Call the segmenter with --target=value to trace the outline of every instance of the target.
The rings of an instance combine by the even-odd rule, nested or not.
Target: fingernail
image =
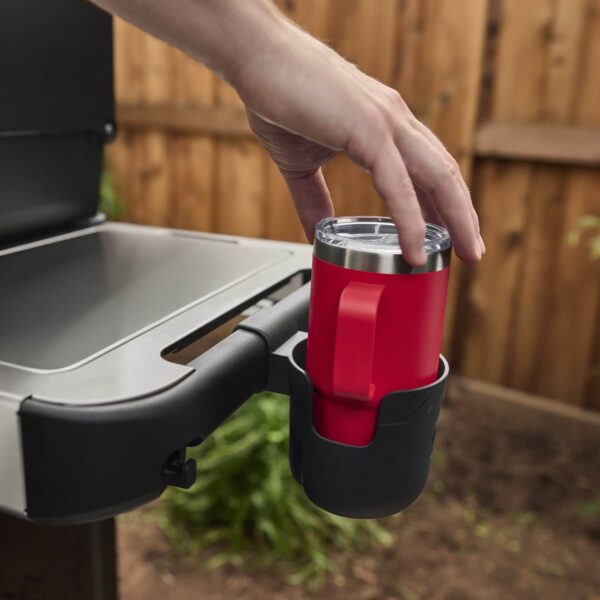
[[[486,252],[486,248],[485,244],[481,235],[479,235],[479,241],[482,253],[483,254],[487,253]]]

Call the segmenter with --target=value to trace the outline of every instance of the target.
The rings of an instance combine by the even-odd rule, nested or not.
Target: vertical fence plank
[[[424,87],[426,96],[429,100],[429,108],[425,115],[426,122],[440,138],[458,162],[465,180],[470,184],[473,159],[473,139],[479,105],[488,5],[482,1],[464,0],[460,2],[444,2],[440,16],[435,11],[428,14],[432,24],[430,35],[426,39],[426,49],[433,45],[435,52],[428,60],[428,67],[423,69],[428,85]],[[460,334],[458,318],[464,283],[464,265],[454,258],[449,285],[444,342],[444,351],[453,363],[455,358],[452,353],[456,338]],[[475,208],[479,208],[478,199],[473,197]]]
[[[545,121],[564,122],[570,119],[579,94],[579,85],[582,72],[582,51],[586,45],[585,24],[587,15],[586,6],[589,0],[559,0],[556,6],[554,18],[551,25],[547,26],[546,33],[548,48],[546,66],[546,78],[543,111],[542,116]]]
[[[600,62],[600,4],[595,0],[588,0],[585,15],[585,42],[582,46],[581,52],[583,67],[578,83],[579,94],[575,114],[575,119],[578,124],[587,124],[593,126],[600,126],[600,70],[598,66]],[[584,395],[588,407],[600,411],[600,299],[599,297],[596,310],[595,324],[590,326],[590,330],[594,333],[593,344],[588,361],[586,373],[586,380],[587,384]],[[600,216],[600,182],[596,182],[595,187],[592,183],[592,192],[596,197],[596,202],[591,209],[591,213]],[[593,264],[597,272],[600,268],[600,259],[597,258]],[[600,234],[597,230],[596,235]]]
[[[589,368],[593,349],[595,330],[593,326],[600,300],[600,268],[590,257],[588,248],[582,244],[574,247],[569,244],[568,233],[576,228],[582,215],[587,214],[600,215],[600,200],[598,193],[600,186],[600,173],[587,169],[571,169],[565,192],[569,200],[565,205],[563,233],[555,242],[560,250],[554,273],[550,280],[550,293],[548,299],[553,309],[545,338],[539,348],[540,360],[540,376],[537,383],[539,393],[551,397],[556,397],[570,403],[581,404],[585,403],[584,392],[590,378]]]
[[[585,389],[593,345],[594,322],[598,303],[598,278],[593,276],[581,250],[570,248],[565,240],[583,214],[600,210],[597,199],[589,191],[595,176],[590,170],[513,164],[507,167],[507,185],[504,192],[513,195],[520,181],[526,198],[525,225],[519,245],[518,266],[497,292],[497,302],[502,304],[498,326],[508,331],[506,335],[478,326],[477,316],[468,314],[463,325],[467,335],[460,368],[474,376],[489,377],[501,383],[577,404],[585,404]],[[594,125],[600,111],[600,103],[593,108],[587,97],[597,94],[587,82],[599,79],[589,71],[590,36],[598,37],[600,31],[590,12],[588,0],[574,2],[542,0],[530,3],[504,0],[501,7],[501,27],[494,71],[494,84],[491,117],[499,121],[522,122],[537,121]],[[476,269],[469,296],[474,298],[490,285],[498,268],[496,260],[490,260],[489,251],[484,263]],[[485,203],[503,201],[485,188],[496,183],[478,178],[477,192]],[[483,366],[480,355],[489,349],[490,336],[495,336],[493,367]],[[508,208],[498,219],[514,218],[513,208]],[[488,222],[485,229],[499,230],[503,225]],[[483,209],[484,215],[494,210],[486,205]],[[478,167],[483,172],[489,167],[485,162]],[[510,204],[513,200],[504,198],[504,204]],[[587,87],[578,84],[585,80]]]
[[[142,222],[154,225],[172,225],[173,188],[172,183],[173,179],[171,171],[172,164],[169,158],[169,136],[157,131],[149,131],[140,133],[142,168],[141,195],[136,199],[139,217]],[[169,60],[170,50],[166,44],[150,36],[144,36],[144,65],[143,102],[149,104],[163,104],[168,102],[173,81]]]
[[[171,140],[171,146],[169,159],[172,164],[173,182],[172,180],[173,191],[172,214],[170,220],[173,227],[205,231],[213,228],[214,167],[215,163],[214,150],[214,142],[209,139],[198,138],[191,136],[174,136]]]
[[[517,282],[521,266],[523,239],[526,226],[529,182],[529,167],[522,165],[508,165],[500,161],[487,161],[481,168],[476,180],[476,187],[480,195],[480,220],[483,234],[487,241],[488,250],[483,263],[474,267],[475,275],[468,290],[467,307],[468,320],[460,341],[460,357],[459,368],[462,374],[498,383],[502,382],[509,358],[504,350],[510,341],[509,335],[514,304],[518,290]]]
[[[268,160],[266,167],[265,195],[267,204],[265,219],[265,234],[268,239],[292,241],[303,243],[307,241],[285,182],[278,168],[272,160]]]
[[[419,71],[419,90],[420,96],[418,110],[426,124],[438,135],[459,163],[465,179],[469,180],[471,171],[473,136],[479,105],[479,93],[481,82],[485,36],[487,22],[488,2],[479,0],[429,2],[426,17],[426,27],[423,38],[422,67]]]
[[[143,53],[140,49],[143,42],[143,34],[138,30],[120,19],[114,18],[114,65],[116,102],[141,102],[144,67],[143,62]],[[132,132],[120,130],[117,139],[106,148],[107,165],[114,178],[115,185],[118,196],[127,208],[127,218],[134,220],[135,209],[130,204],[131,199],[136,198],[140,180],[137,170],[137,165],[140,158],[136,150],[136,144],[137,136]]]
[[[395,29],[395,20],[399,7],[397,0],[380,0],[376,2],[361,0],[356,0],[349,2],[345,0],[335,0],[330,3],[328,27],[327,34],[335,49],[350,62],[354,63],[367,74],[389,85],[392,83],[393,54]]]
[[[515,305],[519,298],[519,281],[521,276],[531,180],[531,168],[527,165],[504,164],[497,161],[478,162],[473,194],[477,198],[482,234],[486,242],[487,253],[483,262],[470,270],[465,304],[459,313],[458,368],[464,374],[498,383],[505,382],[506,375],[513,370],[507,349],[511,341],[509,332],[514,330]],[[544,30],[551,15],[552,0],[540,0],[527,7],[515,0],[504,0],[500,7],[500,30],[496,41],[495,58],[492,71],[494,78],[491,99],[490,116],[495,119],[525,121],[537,118],[539,110],[538,93],[539,82],[544,72]],[[528,64],[527,71],[515,67],[525,56]]]
[[[492,117],[500,121],[527,122],[540,119],[541,113],[541,100],[546,72],[548,31],[552,23],[555,0],[537,0],[527,3],[516,0],[502,0],[500,15],[500,32],[498,38],[497,58],[494,65],[494,83],[492,103]]]
[[[540,360],[539,353],[546,340],[548,325],[552,317],[552,308],[546,295],[543,302],[539,294],[556,276],[556,269],[560,251],[560,238],[564,213],[566,199],[564,187],[565,170],[539,167],[528,173],[527,223],[520,268],[516,275],[518,279],[514,284],[517,288],[514,317],[506,324],[510,337],[507,344],[506,365],[502,381],[510,386],[529,391],[536,391],[539,378],[544,376],[539,367]],[[499,290],[500,298],[504,297],[503,291]]]
[[[174,227],[199,230],[209,230],[213,228],[214,221],[215,173],[215,140],[209,137],[194,136],[182,134],[170,134],[171,145],[170,160],[172,164],[173,205],[171,221]],[[171,58],[171,66],[174,83],[171,89],[172,97],[170,101],[174,106],[185,107],[211,107],[214,101],[217,79],[215,75],[190,58],[177,51],[173,51]]]
[[[222,140],[218,142],[217,157],[217,190],[215,212],[215,231],[230,234],[263,237],[265,229],[265,180],[266,158],[255,142]]]
[[[217,145],[217,185],[214,226],[216,231],[223,233],[261,237],[265,234],[265,216],[267,209],[265,180],[267,164],[267,156],[255,140],[218,140]],[[224,82],[218,81],[216,89],[217,95],[216,99],[217,105],[244,108],[241,101],[234,90]]]

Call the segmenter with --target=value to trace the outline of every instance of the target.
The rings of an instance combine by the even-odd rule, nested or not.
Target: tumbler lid
[[[393,274],[402,273],[423,273],[441,270],[449,266],[451,251],[451,241],[447,230],[439,225],[427,223],[423,246],[428,259],[424,265],[415,268],[404,259],[399,245],[397,228],[389,217],[343,217],[341,218],[327,218],[320,221],[316,227],[314,252],[317,257],[323,260],[346,268],[364,271]]]

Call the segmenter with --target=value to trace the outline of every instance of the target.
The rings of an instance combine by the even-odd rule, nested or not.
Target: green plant
[[[568,241],[571,246],[576,246],[580,243],[583,233],[590,230],[596,230],[596,234],[589,239],[589,247],[591,259],[600,259],[600,216],[590,215],[586,215],[581,218],[577,228],[569,233]]]
[[[210,568],[226,563],[260,565],[285,562],[291,569],[291,580],[298,583],[309,577],[317,587],[335,567],[330,557],[332,552],[390,544],[393,538],[375,521],[352,520],[332,515],[314,506],[305,496],[300,486],[293,480],[288,463],[288,403],[287,398],[273,394],[260,394],[255,396],[193,453],[197,459],[197,483],[188,491],[174,489],[166,495],[166,531],[173,542],[185,551],[192,552],[214,546],[220,549],[205,564]]]
[[[577,512],[579,517],[583,519],[587,519],[596,518],[600,516],[600,501],[593,499],[587,501],[582,503],[578,508]]]
[[[114,187],[113,177],[106,171],[104,171],[101,176],[100,185],[100,199],[99,210],[105,214],[110,220],[118,220],[123,216],[124,208],[121,202],[117,196]]]

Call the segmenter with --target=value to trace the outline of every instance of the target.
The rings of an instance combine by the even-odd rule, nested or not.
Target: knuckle
[[[405,104],[403,99],[399,92],[395,89],[390,87],[386,87],[386,95],[389,102],[391,103],[392,107],[397,109],[399,107],[403,108]]]
[[[459,180],[462,176],[458,164],[454,161],[445,161],[442,163],[437,165],[433,170],[433,176],[429,183],[430,187],[430,191],[437,192],[441,190],[439,189],[445,188],[454,181]]]
[[[412,129],[417,130],[421,124],[421,123],[412,113],[406,116],[406,122]]]
[[[362,125],[361,129],[364,137],[369,137],[376,138],[379,140],[384,139],[389,133],[390,128],[389,125],[388,116],[384,108],[376,103],[372,102],[365,106],[362,113]]]
[[[406,107],[403,100],[398,93],[394,91],[398,98],[398,100],[393,100],[385,106],[385,111],[391,127],[398,132],[406,136],[414,135],[418,133],[418,121]]]
[[[455,159],[451,157],[447,164],[447,167],[450,177],[458,179],[462,178],[462,176],[459,165],[458,164]]]
[[[381,150],[392,138],[392,130],[385,112],[379,107],[373,105],[365,109],[362,115],[360,126],[355,128],[350,134],[347,151],[352,158],[368,168],[372,168]]]
[[[374,135],[379,137],[381,139],[389,136],[391,125],[392,114],[384,107],[376,106],[372,112],[370,124],[371,129]]]

